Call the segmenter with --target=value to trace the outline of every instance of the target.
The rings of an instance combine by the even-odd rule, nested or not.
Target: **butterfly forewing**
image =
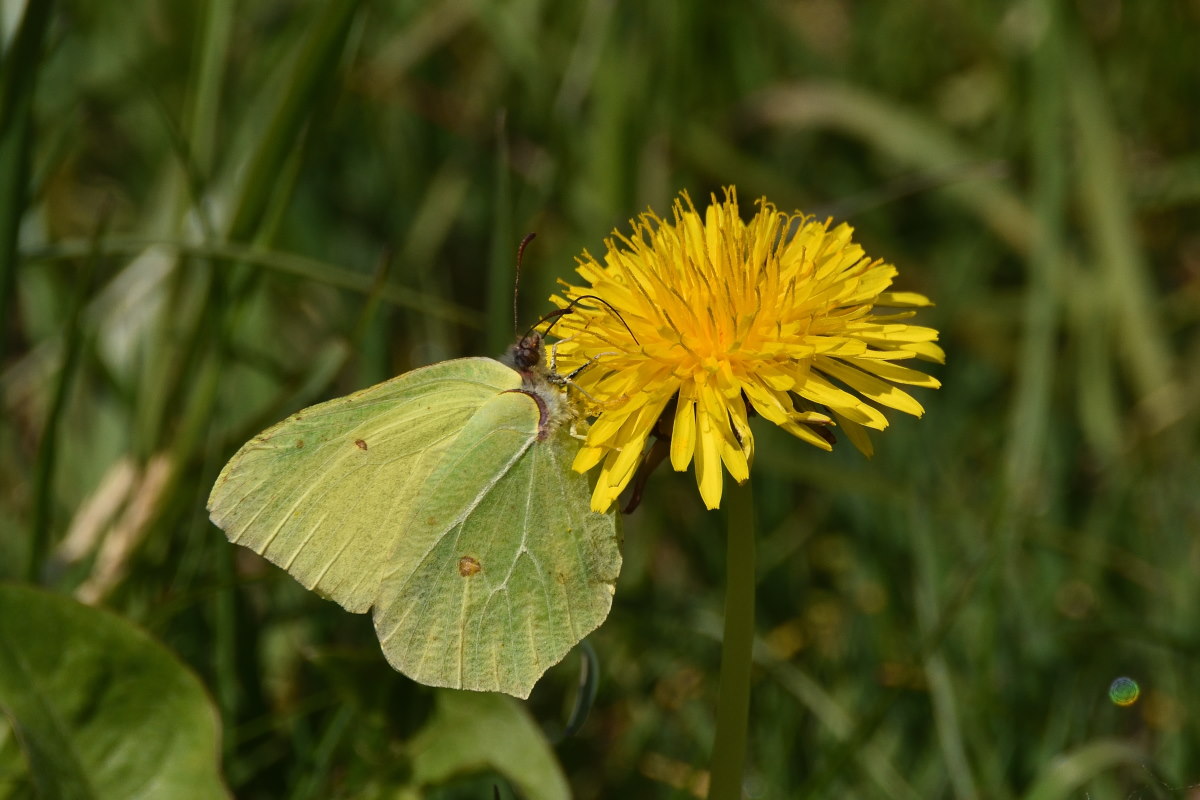
[[[365,612],[377,599],[382,570],[401,536],[416,490],[469,419],[490,399],[521,384],[519,374],[492,359],[474,358],[440,363],[413,371],[351,395],[305,409],[249,441],[225,466],[207,502],[211,517],[233,542],[245,545],[287,570],[304,585],[356,612]]]

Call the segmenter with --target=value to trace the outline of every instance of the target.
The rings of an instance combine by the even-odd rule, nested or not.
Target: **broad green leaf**
[[[539,728],[522,707],[510,699],[496,695],[484,695],[453,692],[438,692],[435,711],[428,725],[419,732],[410,745],[413,767],[413,782],[422,787],[434,786],[458,776],[489,770],[497,771],[512,783],[521,797],[531,800],[556,800],[570,797],[569,787],[559,765]]]
[[[589,482],[569,468],[580,443],[555,408],[564,403],[560,387],[490,359],[472,357],[418,369],[354,394],[303,410],[246,443],[223,470],[208,501],[212,519],[233,541],[251,548],[287,570],[302,583],[357,613],[371,609],[383,650],[393,666],[423,684],[528,695],[536,680],[607,616],[620,563],[615,514],[591,513]]]
[[[228,797],[218,772],[218,718],[200,683],[175,657],[145,633],[112,614],[76,603],[68,598],[12,583],[0,585],[0,705],[16,733],[41,798],[132,800],[136,798],[183,798],[199,800]]]

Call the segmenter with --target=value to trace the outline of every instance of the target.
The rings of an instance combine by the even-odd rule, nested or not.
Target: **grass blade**
[[[1168,336],[1153,298],[1153,276],[1140,247],[1129,197],[1118,134],[1093,59],[1081,44],[1071,49],[1072,82],[1069,97],[1079,151],[1079,191],[1088,231],[1103,277],[1105,311],[1111,310],[1115,325],[1112,333],[1116,350],[1133,387],[1142,411],[1153,431],[1162,430],[1184,414],[1184,403],[1174,372]]]
[[[4,56],[0,73],[0,310],[7,319],[15,281],[19,229],[24,213],[29,187],[33,97],[41,60],[42,45],[54,5],[53,0],[39,0],[26,3],[25,10],[11,46]],[[0,336],[6,335],[6,330],[0,330]]]

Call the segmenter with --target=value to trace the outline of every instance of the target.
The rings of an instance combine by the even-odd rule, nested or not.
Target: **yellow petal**
[[[749,466],[741,445],[733,431],[730,421],[730,405],[741,405],[740,396],[732,403],[727,403],[724,397],[710,385],[703,388],[700,393],[703,417],[707,418],[712,436],[718,440],[721,459],[733,478],[740,483],[745,481],[749,476]]]
[[[743,390],[757,413],[765,419],[777,425],[782,425],[788,422],[792,411],[791,402],[785,403],[779,398],[787,396],[773,391],[754,382],[748,382],[743,385]]]
[[[593,468],[605,455],[609,451],[605,448],[585,446],[580,449],[572,463],[572,469],[580,473],[584,473]]]
[[[602,445],[612,442],[614,447],[618,444],[619,434],[626,428],[626,424],[630,418],[628,411],[624,407],[617,409],[609,409],[600,415],[590,428],[588,436],[588,444],[595,446]]]
[[[935,305],[928,298],[921,294],[913,292],[885,292],[880,294],[875,303],[878,306],[898,308],[909,307],[927,307]]]
[[[814,373],[796,392],[803,397],[814,402],[828,407],[847,417],[864,425],[881,430],[887,427],[887,421],[881,412],[853,395],[834,386]]]
[[[739,448],[723,442],[720,453],[722,462],[732,478],[740,484],[746,481],[749,477],[749,464],[745,453]]]
[[[818,368],[824,373],[841,381],[871,400],[894,409],[919,417],[924,414],[924,409],[915,399],[894,385],[836,360],[823,358],[818,361]]]
[[[916,343],[934,341],[939,337],[936,330],[928,327],[899,324],[882,324],[864,323],[860,325],[846,326],[855,330],[859,338],[866,342],[895,343]]]
[[[872,373],[890,382],[935,389],[941,386],[940,382],[934,377],[910,368],[877,359],[857,359],[852,363],[858,368]]]
[[[681,398],[678,403],[672,431],[670,455],[673,469],[677,471],[685,471],[692,459],[696,444],[696,413],[694,400],[685,400]]]
[[[740,449],[744,454],[748,467],[753,462],[754,448],[754,440],[752,431],[750,427],[746,405],[739,397],[736,402],[730,402],[728,406],[730,419],[735,437],[739,440]]]
[[[644,440],[632,441],[623,446],[609,469],[609,482],[622,490],[632,477],[644,454]]]
[[[592,510],[601,513],[605,513],[620,494],[623,486],[614,486],[609,479],[609,468],[616,456],[616,452],[610,452],[601,468],[596,485],[593,491],[591,506]]]
[[[709,510],[718,509],[723,489],[723,474],[719,452],[720,436],[711,430],[712,420],[707,414],[701,413],[696,416],[699,427],[695,468],[697,484],[702,498]]]
[[[912,343],[904,345],[904,350],[910,352],[920,359],[941,364],[945,364],[945,353],[941,347],[931,342],[926,343]]]
[[[839,429],[845,434],[847,439],[865,456],[870,457],[874,454],[873,445],[865,428],[850,420],[840,416],[838,419]]]
[[[832,451],[832,445],[808,426],[806,425],[790,422],[781,426],[785,430],[809,444],[826,451]]]

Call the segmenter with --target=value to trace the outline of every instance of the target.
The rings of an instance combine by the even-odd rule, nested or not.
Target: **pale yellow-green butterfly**
[[[420,368],[361,391],[302,410],[247,442],[222,470],[207,502],[211,518],[232,541],[250,548],[288,571],[305,586],[357,613],[371,612],[382,650],[392,666],[422,684],[528,696],[536,680],[608,616],[621,562],[616,514],[591,512],[589,480],[571,469],[585,424],[567,399],[568,381],[546,365],[540,334],[530,332],[501,359],[463,358]]]

